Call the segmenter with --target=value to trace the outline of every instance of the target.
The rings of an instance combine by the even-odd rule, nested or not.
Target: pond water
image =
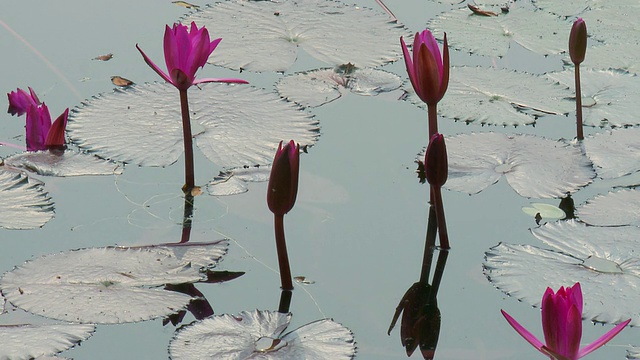
[[[293,317],[289,330],[328,316],[353,331],[358,347],[357,359],[405,359],[398,326],[387,336],[387,330],[402,294],[419,278],[427,223],[429,189],[416,178],[414,158],[427,143],[426,111],[398,99],[400,92],[369,97],[346,93],[337,101],[309,111],[320,121],[321,135],[308,154],[302,154],[298,201],[284,223],[293,276],[305,276],[312,284],[296,283],[291,306]],[[189,11],[168,1],[134,1],[86,2],[74,0],[47,2],[25,1],[0,3],[0,42],[4,50],[0,70],[4,93],[29,86],[35,89],[55,115],[94,96],[112,91],[111,76],[119,75],[140,84],[160,80],[143,61],[134,44],[139,43],[150,57],[161,63],[163,26],[177,21]],[[482,272],[484,253],[500,242],[540,245],[528,230],[536,226],[535,220],[520,210],[534,201],[558,205],[559,200],[526,199],[515,193],[503,179],[475,196],[448,191],[443,192],[451,249],[437,297],[442,320],[436,358],[442,359],[487,359],[542,358],[506,323],[499,310],[504,309],[541,338],[540,311],[495,289]],[[181,237],[183,158],[167,168],[145,168],[127,165],[121,175],[58,178],[33,176],[43,181],[55,204],[55,217],[41,228],[30,230],[0,230],[0,273],[6,272],[34,257],[74,249],[115,245],[142,245],[177,242]],[[277,310],[280,294],[272,215],[266,205],[266,183],[251,183],[247,193],[224,197],[196,196],[191,242],[230,239],[229,252],[215,269],[246,273],[239,278],[225,283],[197,285],[217,314],[235,314],[256,309]],[[60,356],[78,359],[155,359],[168,357],[168,345],[177,328],[158,319],[132,324],[98,325],[94,336]],[[440,131],[446,135],[487,131],[534,134],[556,139],[574,137],[575,127],[572,117],[548,116],[540,119],[534,127],[486,127],[440,118]],[[479,58],[452,50],[452,65],[489,65],[538,73],[562,69],[562,56],[539,56],[514,44],[504,59]],[[385,2],[412,32],[424,29],[427,20],[451,6],[409,0]],[[255,86],[271,90],[281,75],[274,73],[235,72],[207,64],[199,77],[242,77]],[[623,358],[628,345],[638,344],[636,329],[627,329],[606,346],[589,356],[593,359]],[[0,111],[0,141],[23,145],[23,120]],[[221,170],[196,150],[196,183],[204,185]],[[598,181],[573,195],[576,205],[610,189],[610,183]],[[0,324],[27,322],[39,323],[47,320],[16,310],[0,317]],[[584,323],[584,343],[594,340],[611,327]],[[324,66],[302,52],[297,63],[289,72]],[[403,61],[383,67],[406,78]],[[108,52],[115,55],[108,63],[90,59]],[[0,157],[15,153],[14,149],[1,147]],[[376,2],[361,0],[358,5],[376,7]],[[586,136],[600,129],[585,128]],[[189,313],[183,324],[194,320]],[[418,350],[412,358],[421,358]]]

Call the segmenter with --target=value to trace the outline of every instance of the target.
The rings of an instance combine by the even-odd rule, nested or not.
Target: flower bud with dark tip
[[[443,134],[437,133],[431,137],[425,156],[425,166],[426,178],[430,185],[440,188],[445,184],[448,176],[448,162],[445,142]]]
[[[571,60],[575,65],[579,65],[584,61],[585,57],[586,50],[587,44],[587,30],[585,22],[582,18],[578,18],[574,23],[571,30],[570,34],[569,43],[569,51]]]
[[[270,210],[276,215],[283,215],[287,213],[291,210],[295,203],[298,188],[299,166],[299,146],[292,140],[283,147],[281,141],[280,143],[273,162],[268,185],[267,202]]]

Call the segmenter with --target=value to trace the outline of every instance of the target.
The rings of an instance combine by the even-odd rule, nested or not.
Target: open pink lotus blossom
[[[444,35],[443,51],[442,56],[435,39],[429,30],[425,30],[420,33],[415,34],[412,52],[412,57],[402,37],[400,38],[408,75],[415,91],[422,101],[429,105],[435,105],[441,100],[447,90],[449,79],[449,54],[446,33]]]
[[[9,113],[20,116],[26,113],[26,142],[28,151],[36,151],[65,146],[65,140],[64,136],[67,122],[69,109],[68,108],[52,123],[49,110],[45,103],[40,103],[38,98],[33,89],[29,88],[29,93],[21,89],[8,94],[9,102]]]
[[[210,41],[208,30],[204,27],[199,29],[196,24],[192,21],[190,31],[187,26],[180,24],[174,24],[172,28],[167,25],[165,29],[164,40],[164,50],[165,58],[168,74],[158,67],[140,48],[136,43],[136,46],[142,55],[146,63],[165,80],[181,90],[186,90],[194,84],[213,82],[238,83],[249,83],[243,79],[223,78],[212,78],[196,79],[195,76],[197,69],[204,66],[207,60],[222,39],[220,38]]]
[[[502,314],[513,328],[526,340],[537,349],[551,359],[562,360],[574,360],[582,358],[605,344],[618,334],[631,320],[631,318],[619,324],[608,332],[590,344],[580,349],[580,343],[582,335],[582,321],[583,299],[580,284],[576,283],[573,287],[561,287],[555,294],[551,288],[547,288],[542,298],[542,323],[546,344],[544,344],[502,309]]]

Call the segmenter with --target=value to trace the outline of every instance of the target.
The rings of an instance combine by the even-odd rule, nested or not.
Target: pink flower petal
[[[235,83],[248,84],[249,82],[245,80],[241,79],[233,78],[205,78],[201,79],[197,79],[193,82],[194,86],[195,84],[206,83],[214,82],[229,83]]]
[[[507,313],[502,309],[501,312],[509,324],[527,341],[533,346],[540,351],[544,353],[542,350],[544,344],[531,333],[521,325],[513,318]]]
[[[605,344],[623,330],[626,325],[632,320],[629,319],[619,324],[608,332],[596,340],[579,351],[578,358],[581,358],[589,354]]]
[[[59,147],[65,145],[65,131],[67,123],[69,110],[68,107],[53,123],[50,128],[47,134],[45,141],[45,148],[54,147]]]
[[[142,55],[146,63],[159,75],[166,81],[173,84],[173,82],[169,76],[161,69],[143,52],[140,47],[136,43],[136,47]]]

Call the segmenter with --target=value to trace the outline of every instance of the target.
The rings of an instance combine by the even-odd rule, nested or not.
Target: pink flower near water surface
[[[402,37],[400,39],[401,43],[408,75],[415,91],[422,101],[429,105],[435,105],[441,100],[447,90],[449,79],[449,54],[446,33],[444,35],[443,51],[442,56],[437,43],[430,30],[425,30],[420,33],[415,34],[412,50],[413,54],[410,54],[408,49]]]
[[[68,107],[52,124],[50,112],[46,104],[40,102],[33,89],[29,88],[29,93],[21,89],[8,94],[9,104],[8,112],[14,115],[20,116],[26,113],[26,143],[28,151],[37,151],[64,146],[65,142],[64,136],[68,117]]]
[[[526,340],[537,349],[551,359],[562,360],[574,360],[582,358],[605,344],[618,334],[631,320],[624,321],[590,344],[580,349],[580,345],[582,334],[582,321],[583,299],[580,284],[576,283],[573,287],[562,287],[555,293],[551,288],[547,288],[542,299],[542,326],[546,344],[544,344],[502,309],[502,314],[513,328]]]
[[[243,79],[220,78],[212,78],[196,79],[195,75],[198,68],[204,67],[209,57],[222,39],[220,38],[210,41],[208,30],[204,27],[198,28],[194,21],[192,22],[190,29],[186,26],[181,24],[174,24],[172,28],[167,25],[165,29],[164,40],[164,50],[165,60],[168,72],[167,74],[161,69],[135,44],[147,64],[166,81],[172,84],[180,90],[186,90],[193,85],[201,83],[214,82],[239,83],[249,83]]]

